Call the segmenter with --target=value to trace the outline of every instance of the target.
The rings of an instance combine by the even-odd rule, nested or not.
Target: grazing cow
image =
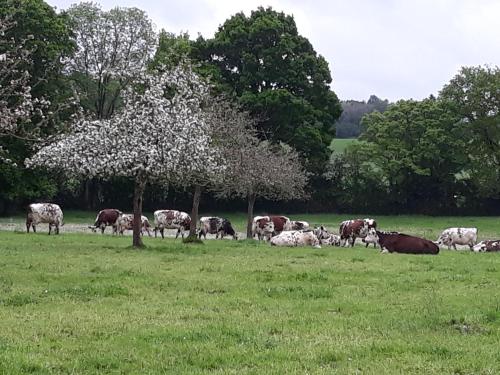
[[[448,246],[448,250],[450,250],[452,245],[455,250],[457,251],[456,244],[461,245],[468,245],[472,252],[474,246],[477,242],[477,228],[448,228],[443,231],[436,242],[439,245],[443,244]]]
[[[322,245],[340,246],[340,236],[332,233],[327,230],[322,226],[314,228],[314,234],[315,234]]]
[[[290,247],[303,246],[311,246],[315,248],[321,248],[320,243],[313,231],[282,231],[281,233],[271,238],[270,242],[271,246],[286,246]]]
[[[439,254],[439,247],[433,242],[426,239],[395,232],[382,232],[372,228],[369,231],[366,237],[370,242],[378,242],[383,252],[389,251],[390,252],[413,254]]]
[[[112,234],[117,234],[118,230],[117,225],[117,221],[119,217],[124,213],[116,209],[105,209],[98,212],[94,225],[89,227],[94,233],[99,228],[101,229],[101,233],[103,234],[107,226],[112,226]]]
[[[476,252],[496,252],[500,251],[500,240],[486,240],[480,242],[473,247],[473,251]]]
[[[352,245],[350,246],[353,247],[357,237],[364,239],[367,234],[369,229],[374,228],[376,229],[377,225],[376,221],[373,219],[366,218],[364,219],[356,219],[343,221],[340,226],[339,231],[341,241],[343,241],[342,246],[346,246],[348,242]],[[367,242],[365,247],[369,246]]]
[[[184,238],[184,231],[189,231],[191,222],[190,216],[185,212],[174,210],[158,210],[154,212],[154,220],[155,226],[154,230],[156,238],[158,229],[163,239],[164,237],[164,229],[178,229],[175,237],[177,239],[180,232],[182,238]]]
[[[229,235],[233,237],[236,241],[238,238],[237,234],[233,228],[229,220],[224,218],[216,217],[200,217],[200,225],[199,238],[201,239],[202,235],[206,240],[206,234],[216,234],[216,240],[220,234],[222,240],[225,235]]]
[[[305,221],[291,221],[290,224],[291,230],[308,230],[309,228],[309,223]]]
[[[133,224],[134,214],[123,214],[118,217],[117,222],[117,229],[119,234],[123,235],[125,230],[133,230]],[[150,230],[151,226],[147,217],[142,215],[141,218],[141,234],[142,236],[145,230],[151,238]]]
[[[55,234],[59,234],[59,227],[64,225],[63,220],[63,213],[59,205],[50,203],[33,203],[28,206],[26,221],[26,227],[29,234],[30,226],[33,228],[33,232],[36,233],[36,226],[40,223],[49,223],[49,230],[48,234],[50,235],[52,230],[52,226],[55,226]]]
[[[269,241],[271,237],[282,232],[291,230],[291,223],[289,218],[284,216],[257,216],[253,218],[252,233],[252,239],[256,234],[259,240],[266,237]]]

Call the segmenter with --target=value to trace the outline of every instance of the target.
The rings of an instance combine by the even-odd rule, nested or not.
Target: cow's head
[[[313,231],[314,235],[320,240],[324,239],[328,237],[328,233],[324,227],[322,226],[318,226],[320,227],[315,227]]]
[[[451,245],[452,241],[452,240],[451,236],[447,233],[442,233],[438,238],[436,242],[435,241],[436,245]]]
[[[367,234],[364,240],[367,242],[374,243],[379,243],[379,237],[375,228],[372,228],[367,231]]]

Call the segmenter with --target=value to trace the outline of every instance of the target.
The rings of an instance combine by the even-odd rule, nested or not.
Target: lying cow
[[[271,246],[286,246],[290,247],[305,246],[311,246],[315,248],[321,248],[320,243],[313,231],[282,231],[281,233],[271,238],[270,242]]]
[[[474,246],[473,247],[473,251],[476,252],[496,252],[500,251],[500,240],[486,240],[480,242]]]
[[[375,220],[371,219],[355,219],[343,221],[340,225],[339,232],[341,241],[343,241],[342,246],[346,246],[348,241],[353,248],[356,238],[365,238],[367,234],[369,229],[376,228],[376,224]],[[369,245],[367,243],[366,247]]]
[[[252,233],[252,239],[257,234],[258,239],[267,238],[269,241],[271,237],[282,232],[291,230],[291,223],[289,218],[285,216],[257,216],[253,218]]]
[[[309,228],[309,223],[305,221],[291,221],[290,224],[291,230],[308,230]]]
[[[114,209],[105,209],[98,212],[94,225],[88,227],[94,232],[96,232],[98,228],[100,229],[102,234],[103,234],[107,226],[112,226],[112,234],[118,234],[117,222],[118,218],[123,214],[120,210]]]
[[[118,217],[116,225],[119,234],[123,235],[125,230],[133,230],[133,224],[134,214],[123,214]],[[145,230],[150,238],[151,236],[150,230],[151,226],[149,221],[147,217],[142,215],[141,218],[141,223],[140,234],[143,235]]]
[[[315,234],[322,245],[340,246],[340,236],[332,233],[327,230],[322,226],[314,228],[314,234]]]
[[[375,242],[379,244],[383,252],[391,252],[413,254],[439,254],[439,247],[433,242],[425,239],[396,232],[382,232],[372,228],[369,231],[366,237],[370,242]]]
[[[59,227],[63,225],[63,213],[59,205],[50,203],[33,203],[28,206],[26,221],[26,226],[28,234],[31,226],[36,234],[36,225],[43,223],[49,223],[49,230],[48,234],[50,235],[52,230],[52,226],[55,226],[55,234],[59,234]]]
[[[182,238],[184,238],[184,231],[189,231],[191,222],[191,217],[185,212],[174,210],[158,210],[154,212],[154,222],[155,226],[154,230],[156,238],[158,230],[164,239],[164,229],[178,229],[175,237],[177,239],[180,233]]]
[[[201,239],[202,235],[206,240],[206,234],[216,234],[216,239],[220,236],[222,240],[225,235],[229,235],[233,237],[236,241],[238,238],[237,234],[233,228],[229,220],[224,218],[216,217],[200,217],[200,225],[199,238]]]
[[[447,228],[442,232],[437,241],[436,241],[438,245],[447,245],[449,251],[452,245],[455,250],[457,250],[456,245],[468,245],[472,252],[474,246],[477,242],[477,228]]]

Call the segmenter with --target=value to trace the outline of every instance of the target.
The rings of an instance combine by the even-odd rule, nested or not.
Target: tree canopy
[[[329,157],[328,147],[335,132],[333,123],[340,116],[341,108],[336,95],[329,87],[332,80],[328,64],[322,56],[317,54],[309,41],[299,34],[293,17],[269,8],[260,7],[247,17],[244,13],[239,13],[228,19],[219,29],[213,39],[206,40],[199,38],[193,49],[194,58],[212,67],[212,75],[226,92],[237,97],[246,110],[260,119],[257,125],[261,138],[266,138],[276,142],[282,141],[296,148],[308,161],[308,169],[316,172],[320,170]]]

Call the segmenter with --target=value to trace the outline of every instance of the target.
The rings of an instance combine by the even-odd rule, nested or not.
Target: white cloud
[[[188,31],[193,38],[199,33],[210,38],[220,25],[230,16],[240,11],[248,13],[259,6],[270,6],[279,11],[294,15],[300,33],[309,39],[318,53],[322,54],[329,62],[334,81],[331,87],[341,99],[366,99],[372,94],[392,100],[403,98],[420,99],[437,93],[463,65],[500,64],[500,51],[497,47],[500,36],[500,23],[497,18],[500,13],[500,2],[492,0],[422,0],[418,1],[402,0],[383,0],[379,1],[359,0],[326,0],[305,2],[298,0],[220,0],[186,0],[182,1],[136,0],[104,0],[100,2],[106,9],[116,6],[136,6],[146,11],[158,27],[173,32]],[[65,9],[74,1],[64,0],[47,0],[50,4]]]

